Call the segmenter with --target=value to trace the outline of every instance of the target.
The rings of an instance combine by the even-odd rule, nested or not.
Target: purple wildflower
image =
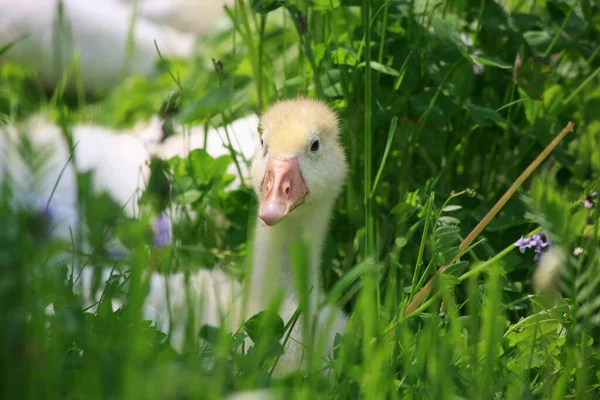
[[[522,236],[513,244],[519,248],[519,251],[523,254],[527,250],[525,249],[534,248],[534,260],[538,260],[542,254],[544,249],[550,245],[550,241],[548,237],[544,233],[540,233],[526,238]]]
[[[532,241],[536,242],[535,243],[535,253],[534,260],[538,260],[541,257],[542,253],[542,249],[543,249],[549,246],[550,242],[548,238],[545,234],[541,233],[538,234],[536,234],[532,237]]]
[[[153,225],[153,230],[155,234],[154,238],[154,242],[155,246],[159,247],[163,247],[168,245],[172,241],[171,232],[171,224],[166,214],[164,213],[160,213],[156,221]]]
[[[519,247],[519,251],[523,254],[527,248],[531,248],[533,245],[530,238],[525,238],[522,236],[521,235],[520,239],[515,242],[515,246],[517,246]]]

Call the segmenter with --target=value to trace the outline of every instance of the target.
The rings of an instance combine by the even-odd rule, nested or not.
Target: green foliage
[[[203,39],[204,50],[193,60],[160,60],[155,78],[130,77],[111,92],[79,103],[70,92],[45,93],[27,68],[9,63],[0,64],[0,123],[23,119],[44,108],[60,121],[68,108],[69,122],[92,119],[107,125],[126,127],[157,114],[166,119],[165,130],[178,124],[218,126],[259,110],[276,99],[304,95],[326,99],[339,113],[350,172],[344,194],[338,199],[323,253],[323,276],[329,300],[342,305],[351,317],[347,333],[336,337],[327,381],[315,371],[275,379],[270,376],[292,324],[268,309],[248,319],[238,332],[190,322],[183,353],[176,352],[165,340],[169,335],[142,318],[141,304],[147,289],[146,272],[185,272],[219,266],[238,279],[245,276],[257,201],[250,187],[229,188],[235,178],[226,172],[231,163],[246,162],[235,154],[214,158],[201,148],[167,161],[153,160],[148,188],[140,198],[141,216],[129,219],[108,195],[92,191],[89,175],[78,175],[82,222],[71,243],[60,243],[49,238],[43,212],[16,206],[10,180],[3,180],[0,201],[0,358],[1,398],[219,398],[240,389],[281,388],[289,398],[543,398],[599,398],[600,267],[598,217],[600,199],[589,197],[600,188],[600,55],[600,8],[592,1],[456,1],[254,0],[240,1],[229,12],[232,28]],[[435,281],[430,295],[416,313],[406,316],[404,310],[439,268],[453,261],[461,242],[525,168],[571,119],[576,128],[483,232],[473,245]],[[79,283],[77,264],[111,268],[110,278],[103,278],[98,267],[92,289],[105,285],[92,310],[73,290]],[[172,244],[159,249],[152,244],[151,219],[164,210],[174,215]],[[533,248],[520,252],[514,242],[541,229],[552,241],[539,262]],[[32,173],[42,171],[46,154],[36,154],[25,140],[18,148]],[[127,251],[120,257],[111,245],[116,236]],[[537,287],[538,270],[553,285]],[[17,45],[0,45],[0,55]],[[550,262],[559,266],[544,272]],[[113,310],[112,301],[124,304]]]

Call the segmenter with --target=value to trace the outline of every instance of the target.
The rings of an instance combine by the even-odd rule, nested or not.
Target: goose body
[[[334,205],[345,183],[347,169],[344,152],[339,140],[338,120],[336,114],[325,104],[312,99],[301,98],[276,103],[261,116],[262,144],[252,161],[252,183],[259,199],[259,217],[256,224],[253,267],[250,282],[250,302],[256,311],[266,307],[278,293],[290,293],[286,296],[280,312],[286,322],[296,310],[299,298],[304,296],[295,278],[299,272],[292,269],[292,247],[299,243],[307,252],[306,272],[308,286],[303,289],[311,291],[302,318],[309,312],[309,318],[315,316],[318,320],[313,338],[307,338],[302,331],[302,321],[292,329],[292,340],[283,358],[282,374],[287,368],[296,367],[303,362],[306,342],[316,344],[324,332],[326,340],[323,356],[331,354],[335,333],[344,333],[347,322],[347,316],[337,306],[329,305],[319,311],[318,307],[324,298],[320,280],[320,260]]]
[[[308,98],[277,102],[260,117],[262,132],[261,143],[254,155],[251,170],[252,184],[259,199],[259,210],[254,233],[252,268],[246,283],[238,284],[218,270],[208,271],[202,270],[191,276],[189,282],[196,321],[202,324],[217,325],[225,322],[231,331],[236,331],[244,320],[270,307],[275,299],[282,299],[276,310],[286,324],[302,304],[301,298],[310,292],[302,315],[291,331],[289,340],[274,372],[277,377],[307,365],[311,351],[319,351],[319,359],[332,355],[335,333],[344,333],[348,320],[342,310],[334,305],[319,307],[323,299],[320,278],[320,258],[334,204],[343,186],[346,175],[344,153],[338,139],[339,132],[335,114],[323,103]],[[150,294],[147,300],[148,307],[156,313],[153,317],[164,331],[173,330],[172,340],[177,348],[181,349],[187,301],[183,274],[167,276],[156,275],[152,277]],[[299,240],[305,246],[307,263],[305,271],[294,271],[292,249]],[[315,330],[311,337],[306,337],[303,328],[307,311],[310,322],[316,316]],[[299,288],[297,279],[298,273],[307,277],[307,288]],[[170,314],[166,299],[167,287],[170,294]],[[176,316],[169,322],[168,314]],[[311,342],[314,348],[306,347]]]

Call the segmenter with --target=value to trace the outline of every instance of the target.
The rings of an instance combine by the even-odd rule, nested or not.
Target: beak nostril
[[[288,195],[289,195],[290,191],[290,186],[288,185],[286,185],[285,190],[285,194]]]

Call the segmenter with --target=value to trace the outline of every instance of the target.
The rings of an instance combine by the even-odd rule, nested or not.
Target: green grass
[[[221,266],[240,279],[246,271],[256,200],[248,187],[227,191],[226,165],[245,161],[234,155],[215,160],[203,154],[171,160],[166,168],[176,185],[171,197],[165,197],[163,182],[157,179],[142,199],[149,207],[181,209],[188,199],[194,212],[173,223],[177,245],[158,249],[150,244],[147,218],[125,219],[116,204],[90,190],[86,176],[80,176],[80,195],[89,229],[81,229],[76,240],[91,239],[94,251],[55,261],[65,245],[45,238],[39,216],[13,209],[8,185],[0,193],[0,366],[1,398],[215,398],[239,390],[273,387],[289,389],[288,398],[445,399],[599,398],[600,257],[598,235],[598,204],[587,210],[579,200],[600,188],[600,58],[597,50],[600,37],[599,7],[592,0],[543,2],[326,0],[298,1],[255,0],[238,2],[229,12],[234,28],[207,38],[200,60],[161,60],[156,78],[129,77],[105,96],[85,98],[81,90],[68,91],[67,80],[79,80],[76,60],[72,61],[64,81],[51,94],[43,91],[25,67],[7,63],[0,65],[0,121],[20,121],[41,109],[49,112],[66,130],[73,122],[91,120],[122,128],[161,112],[179,124],[218,126],[264,108],[277,99],[305,94],[327,100],[340,115],[350,172],[343,195],[338,201],[323,255],[323,278],[331,301],[339,302],[352,317],[346,334],[335,339],[339,346],[331,363],[335,376],[330,382],[315,373],[272,380],[273,337],[287,337],[283,331],[250,329],[232,335],[213,327],[189,326],[184,355],[161,343],[165,335],[140,317],[145,287],[142,271],[152,267],[164,272]],[[531,279],[538,265],[531,249],[522,254],[512,245],[521,235],[544,231],[565,255],[555,293],[536,293]],[[127,284],[109,283],[96,314],[84,310],[64,267],[77,260],[115,268]],[[529,177],[459,258],[460,243],[569,121],[576,127]],[[130,258],[121,262],[110,261],[105,251],[104,232],[116,233],[130,249]],[[408,315],[405,310],[441,266],[450,266],[433,281],[430,294]],[[262,344],[251,352],[238,344],[244,335],[258,336]],[[108,306],[112,297],[126,298],[124,309],[113,312]],[[54,316],[45,315],[44,309],[51,301],[59,305]],[[221,230],[217,210],[232,224]],[[19,43],[0,45],[0,55]],[[200,333],[207,341],[201,346],[194,340]],[[473,45],[465,44],[459,34],[468,35]],[[571,255],[576,246],[584,250],[580,256]],[[304,263],[301,251],[295,261]]]

